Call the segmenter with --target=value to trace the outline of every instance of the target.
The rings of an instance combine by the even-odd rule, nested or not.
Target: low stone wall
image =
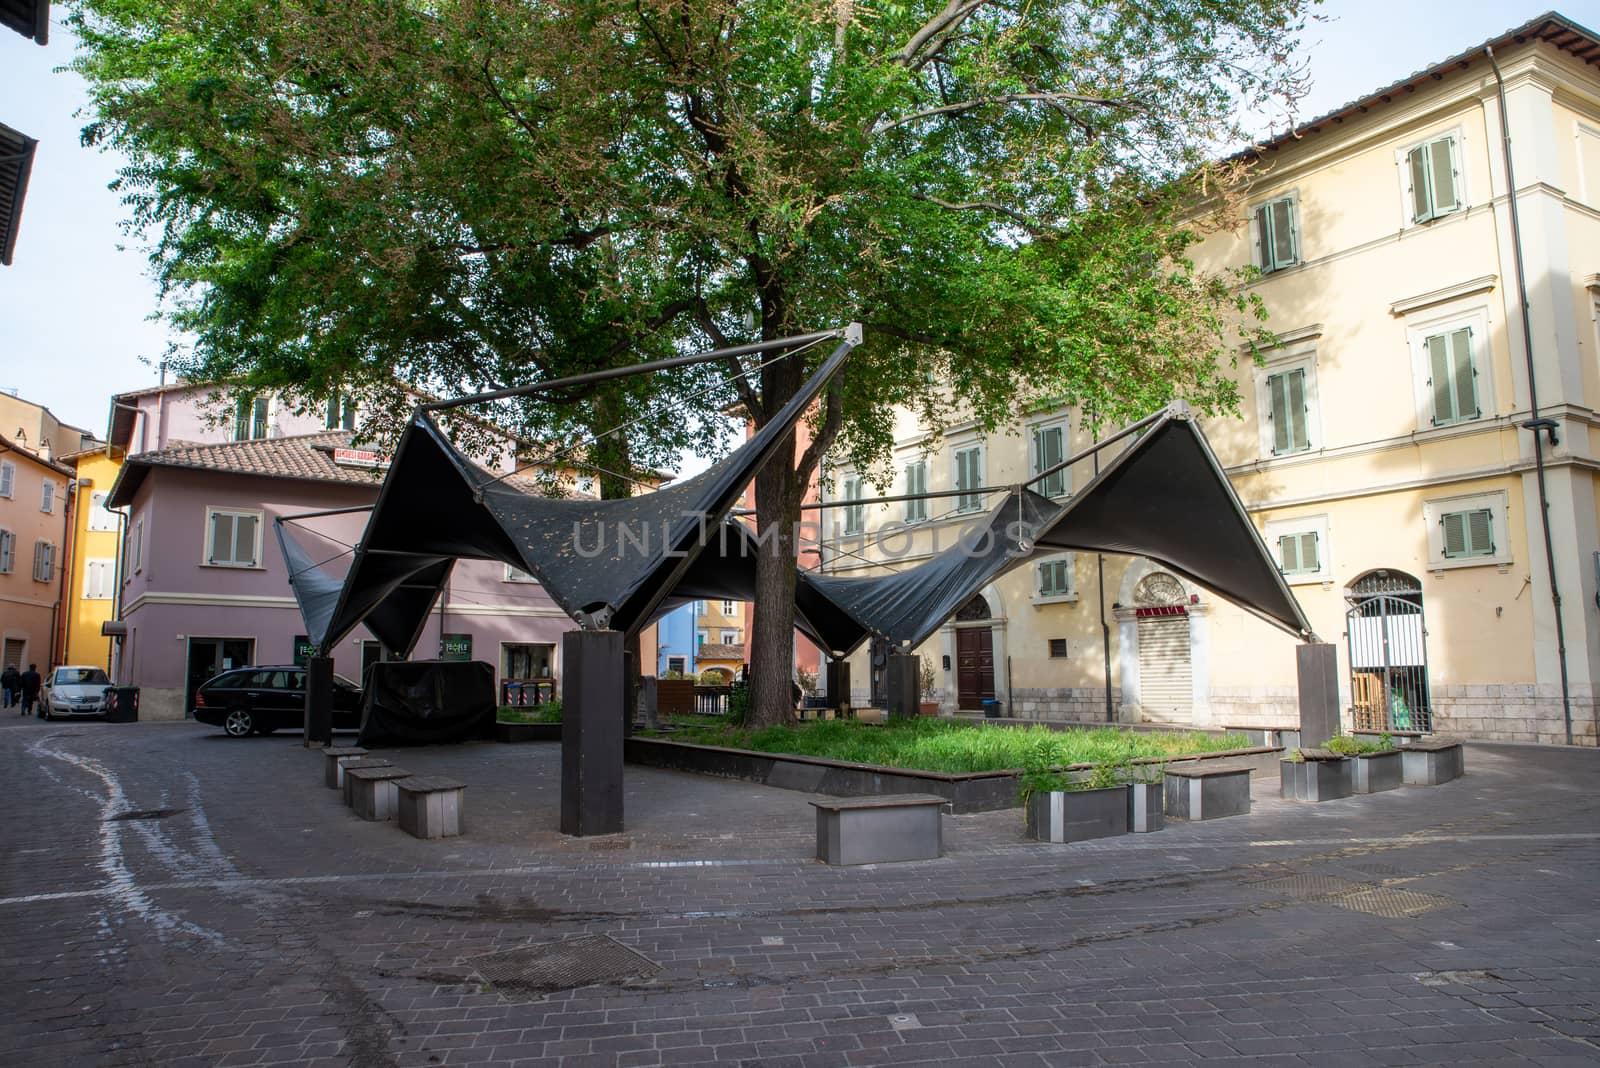
[[[738,779],[786,789],[837,796],[862,796],[888,794],[933,794],[947,799],[956,814],[998,810],[1019,805],[1016,770],[961,774],[946,774],[676,742],[660,739],[634,737],[625,741],[625,760],[634,764]],[[1283,751],[1280,747],[1254,747],[1175,759],[1167,762],[1182,765],[1221,759],[1250,765],[1253,775],[1275,773]],[[1088,773],[1093,767],[1089,764],[1069,765],[1067,771]]]
[[[181,689],[151,688],[141,688],[138,715],[140,721],[179,721],[187,718],[184,706],[185,691]]]
[[[1103,722],[1106,702],[1104,688],[1094,687],[1031,688],[1018,687],[1012,690],[1009,713],[1012,718],[1031,720],[1064,720],[1078,722]],[[1121,706],[1121,690],[1114,686],[1111,699],[1113,711]]]
[[[1435,733],[1482,740],[1565,744],[1566,737],[1560,685],[1525,684],[1437,685],[1431,691]],[[1592,686],[1575,684],[1570,688],[1574,744],[1592,746],[1597,744],[1596,721],[1600,708]]]

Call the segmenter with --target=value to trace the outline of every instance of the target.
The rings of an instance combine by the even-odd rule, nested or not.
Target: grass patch
[[[553,700],[533,708],[527,708],[508,706],[499,706],[497,720],[503,723],[521,723],[525,724],[540,723],[550,724],[562,722],[562,708],[559,700]]]
[[[1179,757],[1204,752],[1247,747],[1250,742],[1241,734],[1218,736],[1199,733],[1131,732],[1109,727],[1056,731],[1043,726],[1005,727],[916,718],[875,726],[837,720],[751,730],[722,723],[686,724],[670,737],[675,741],[946,773],[961,773],[1047,767],[1083,763],[1120,763],[1139,758]]]

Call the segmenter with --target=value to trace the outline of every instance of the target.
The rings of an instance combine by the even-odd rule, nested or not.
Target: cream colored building
[[[1480,738],[1558,742],[1595,743],[1600,674],[1600,493],[1600,335],[1600,39],[1561,17],[1542,17],[1491,42],[1505,94],[1482,44],[1319,119],[1260,148],[1241,228],[1208,237],[1195,254],[1203,269],[1254,263],[1264,272],[1253,284],[1282,343],[1261,365],[1242,359],[1240,415],[1204,421],[1206,434],[1322,640],[1337,644],[1348,723],[1435,729]],[[943,708],[975,708],[990,695],[1024,718],[1104,719],[1108,700],[1117,718],[1213,726],[1294,721],[1294,639],[1142,559],[1066,555],[1013,571],[993,584],[919,651],[934,667]],[[1075,411],[1039,411],[988,439],[957,425],[933,449],[911,420],[901,421],[894,492],[1015,484],[1089,442]],[[973,497],[831,510],[827,570],[864,573],[917,562],[998,499]],[[1530,417],[1530,362],[1544,434],[1542,499]],[[1560,656],[1542,513],[1547,515],[1566,644]],[[854,471],[833,471],[832,496],[873,496]],[[1508,123],[1519,219],[1513,225],[1501,122]],[[857,700],[868,700],[869,652],[856,654]],[[1087,461],[1048,492],[1064,494],[1093,476]],[[1519,295],[1518,250],[1527,291],[1529,358]],[[906,533],[880,537],[889,523],[906,523]]]

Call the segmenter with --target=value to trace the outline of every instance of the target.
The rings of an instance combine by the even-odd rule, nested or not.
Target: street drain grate
[[[1453,904],[1453,900],[1438,895],[1390,887],[1378,887],[1332,898],[1328,903],[1344,908],[1390,919],[1403,919],[1412,917]]]
[[[653,977],[659,970],[658,965],[608,936],[583,936],[558,942],[525,946],[516,949],[482,955],[467,960],[484,982],[503,994],[533,996],[591,985]]]
[[[179,809],[166,808],[167,809],[136,810],[122,812],[109,817],[109,821],[155,820],[164,819],[180,813],[185,810]]]

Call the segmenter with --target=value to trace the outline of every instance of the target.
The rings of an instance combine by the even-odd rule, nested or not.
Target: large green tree
[[[447,391],[527,382],[700,344],[766,339],[857,319],[868,339],[813,417],[810,442],[767,466],[755,485],[763,546],[751,647],[756,719],[777,720],[788,708],[796,525],[805,488],[827,452],[882,471],[896,405],[915,405],[935,424],[956,409],[991,429],[1039,399],[1082,404],[1113,420],[1182,396],[1210,411],[1236,403],[1229,367],[1258,314],[1230,276],[1201,273],[1185,256],[1206,221],[1233,214],[1214,155],[1241,136],[1230,117],[1261,98],[1294,98],[1297,73],[1286,62],[1313,0],[1045,0],[856,3],[851,0],[276,0],[79,0],[73,15],[96,112],[85,137],[118,145],[133,159],[122,179],[136,228],[148,234],[175,324],[194,337],[191,373],[317,391],[355,383],[379,394],[395,380]],[[817,351],[800,358],[734,366],[723,389],[701,375],[639,381],[536,410],[511,406],[478,414],[559,439],[638,420],[605,440],[595,462],[626,475],[696,437],[682,406],[740,404],[759,427],[796,391]]]

